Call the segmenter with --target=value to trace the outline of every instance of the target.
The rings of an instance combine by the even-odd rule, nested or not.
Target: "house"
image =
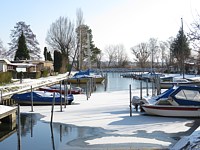
[[[32,64],[36,66],[36,71],[40,71],[45,70],[51,71],[50,72],[54,70],[53,63],[52,61],[47,61],[33,60],[24,60],[23,62],[25,63]],[[32,68],[33,70],[35,69],[33,68]],[[30,72],[32,71],[31,69]]]
[[[7,72],[9,69],[8,65],[12,63],[6,59],[0,59],[0,72]]]
[[[19,72],[38,72],[36,71],[46,70],[53,71],[53,62],[51,61],[43,61],[37,60],[39,61],[33,60],[26,60],[14,61],[10,62],[9,60],[5,59],[0,59],[0,72],[14,71]]]

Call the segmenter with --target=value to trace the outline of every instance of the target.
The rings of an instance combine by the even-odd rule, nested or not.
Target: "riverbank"
[[[73,150],[84,149],[143,149],[170,149],[184,136],[188,136],[192,134],[196,127],[193,123],[196,119],[178,118],[162,117],[154,116],[150,116],[136,112],[134,109],[133,112],[132,117],[130,117],[129,99],[129,91],[119,91],[115,92],[109,92],[93,93],[88,101],[84,94],[78,95],[74,95],[75,100],[73,105],[67,105],[66,108],[62,107],[62,113],[60,110],[60,106],[55,106],[53,120],[53,122],[61,123],[84,127],[94,127],[104,129],[100,135],[89,137],[83,137],[80,139],[66,143],[66,145],[61,148],[62,150],[69,149]],[[21,113],[39,113],[44,116],[43,121],[50,122],[51,116],[51,106],[34,106],[34,112],[30,112],[32,108],[29,106],[21,106]],[[139,90],[135,90],[131,93],[134,95],[139,95]]]

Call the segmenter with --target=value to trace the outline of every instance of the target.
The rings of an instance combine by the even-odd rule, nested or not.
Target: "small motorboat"
[[[168,102],[160,102],[160,100],[157,104],[153,105],[147,104],[143,104],[142,107],[145,112],[150,115],[166,116],[169,117],[200,117],[200,106],[174,106],[169,104],[169,105],[166,104]],[[160,104],[158,103],[165,103],[165,104],[166,105]]]
[[[93,82],[98,84],[102,83],[105,79],[105,77],[103,75],[99,74],[94,74],[93,72],[93,75],[89,69],[85,71],[80,71],[73,75],[75,76],[72,77],[67,79],[67,82],[73,84],[86,84],[89,80],[93,80]]]
[[[173,77],[175,78],[171,78],[171,81],[165,81],[165,79],[163,78],[161,78],[160,87],[162,89],[167,89],[174,86],[174,85],[181,86],[187,86],[200,85],[200,81],[190,79],[182,78],[177,78]]]
[[[79,94],[83,93],[83,89],[79,87],[71,87],[67,85],[67,88],[65,89],[64,85],[61,85],[61,91],[60,88],[60,84],[57,84],[49,87],[45,86],[47,87],[40,87],[39,90],[41,91],[56,92],[60,93],[60,90],[62,94],[65,94],[65,92],[68,92],[68,94]]]
[[[200,87],[196,86],[180,86],[175,90],[165,99],[161,99],[157,101],[153,104],[146,103],[141,105],[142,109],[148,114],[152,115],[176,117],[200,117]]]
[[[32,91],[34,92],[29,92],[18,94],[13,94],[11,97],[11,99],[15,101],[17,103],[21,105],[29,105],[33,103],[35,105],[49,105],[53,103],[54,101],[54,104],[61,104],[62,101],[63,105],[65,102],[70,105],[74,99],[73,95],[72,94],[68,94],[65,99],[65,96],[59,93],[55,92],[55,93],[43,91]]]

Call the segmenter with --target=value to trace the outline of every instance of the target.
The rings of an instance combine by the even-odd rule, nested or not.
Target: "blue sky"
[[[52,23],[61,16],[67,17],[76,23],[76,11],[79,7],[82,9],[85,22],[92,30],[94,44],[103,51],[106,45],[123,44],[125,47],[128,54],[130,52],[130,48],[142,42],[146,42],[151,37],[166,41],[170,36],[176,36],[181,25],[181,18],[183,18],[184,28],[188,32],[188,27],[197,17],[197,13],[200,13],[200,0],[2,0],[0,7],[0,38],[3,42],[4,47],[8,48],[7,42],[10,42],[10,34],[17,22],[22,21],[29,25],[40,44],[41,51],[46,45],[45,40],[47,32],[51,24]]]

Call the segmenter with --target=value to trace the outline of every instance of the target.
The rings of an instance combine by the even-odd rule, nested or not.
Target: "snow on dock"
[[[12,107],[3,105],[0,105],[0,121],[2,122],[6,121],[4,122],[12,122],[16,121],[16,109],[17,111],[16,107]]]
[[[36,89],[42,86],[46,86],[51,85],[58,83],[63,80],[67,79],[67,73],[63,74],[60,74],[56,76],[51,76],[43,78],[35,79],[23,79],[21,84],[19,80],[14,82],[13,83],[9,85],[9,84],[4,86],[0,86],[0,89],[2,93],[1,98],[5,97],[9,96],[8,97],[12,95],[13,94],[21,92],[27,91],[31,89],[31,85],[33,89]]]

